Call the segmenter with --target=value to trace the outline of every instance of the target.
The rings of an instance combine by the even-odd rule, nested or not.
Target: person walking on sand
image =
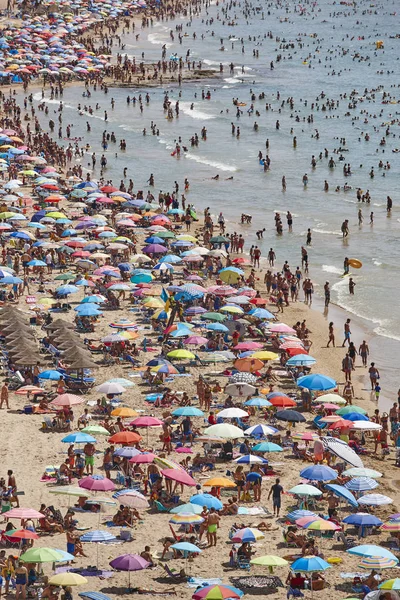
[[[9,394],[8,383],[6,379],[1,389],[0,402],[0,409],[2,409],[3,405],[4,401],[7,409],[10,409],[9,404]]]
[[[371,361],[371,365],[368,371],[369,373],[370,380],[371,384],[371,390],[374,390],[378,380],[380,376],[379,370],[375,367],[375,363]]]
[[[327,348],[328,346],[329,348],[331,341],[334,348],[335,346],[335,342],[334,327],[334,323],[330,321],[328,329],[328,333],[329,339],[328,337]]]
[[[351,320],[349,317],[346,321],[346,322],[344,325],[344,340],[342,344],[342,347],[344,347],[346,342],[350,345],[350,338],[351,334],[350,325]]]
[[[367,365],[367,361],[369,354],[369,349],[368,345],[364,339],[363,341],[359,348],[359,354],[361,357],[363,366],[366,367]]]
[[[348,353],[347,353],[342,362],[342,371],[344,372],[346,381],[351,381],[351,375],[353,368],[353,361]]]
[[[215,509],[216,508],[211,508],[209,514],[207,518],[207,538],[209,547],[216,546],[217,540],[217,530],[219,526],[220,518]]]
[[[277,478],[274,485],[271,488],[268,495],[268,501],[270,498],[272,494],[272,498],[273,506],[274,516],[279,517],[280,510],[281,506],[281,496],[283,492],[283,488],[280,484],[280,480],[281,479]]]

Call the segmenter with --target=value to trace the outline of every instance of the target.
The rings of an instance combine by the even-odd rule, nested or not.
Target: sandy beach
[[[161,187],[176,190],[157,197],[158,179],[139,181],[119,142],[110,138],[105,101],[99,126],[88,124],[87,138],[105,126],[101,146],[95,150],[82,134],[72,138],[68,101],[63,108],[58,102],[73,89],[80,104],[96,104],[89,94],[127,87],[130,95],[159,89],[161,68],[152,58],[146,62],[147,78],[135,80],[139,51],[135,48],[123,76],[132,78],[126,82],[101,72],[116,67],[116,50],[107,37],[125,36],[122,9],[107,7],[108,23],[100,26],[80,7],[90,29],[68,33],[67,42],[79,39],[96,51],[74,53],[73,44],[63,41],[72,68],[86,60],[86,81],[76,81],[72,72],[53,80],[50,68],[45,86],[25,78],[27,100],[24,104],[14,82],[1,88],[2,165],[0,187],[2,248],[0,325],[2,357],[1,398],[1,411],[3,451],[2,530],[11,522],[16,529],[36,529],[33,548],[71,550],[70,540],[98,531],[116,536],[108,543],[82,542],[83,555],[68,561],[36,563],[37,584],[30,586],[30,597],[66,598],[97,591],[112,599],[138,593],[146,596],[171,595],[187,600],[207,585],[233,585],[232,597],[264,595],[279,600],[289,594],[297,560],[320,559],[322,579],[301,589],[306,598],[357,598],[399,600],[395,591],[370,594],[381,582],[397,578],[399,554],[399,520],[398,433],[387,414],[397,399],[387,394],[383,408],[371,387],[368,369],[376,357],[373,342],[364,368],[357,353],[351,376],[356,412],[367,416],[336,429],[331,428],[340,405],[324,409],[323,393],[334,393],[343,407],[346,347],[342,347],[346,319],[351,318],[351,338],[357,349],[370,334],[362,322],[333,302],[325,309],[322,286],[316,285],[312,306],[306,305],[302,283],[310,275],[302,267],[297,300],[284,304],[285,282],[295,286],[295,273],[283,274],[281,255],[272,269],[279,283],[268,292],[264,280],[267,271],[249,253],[249,233],[243,253],[232,252],[234,222],[219,226],[223,208],[216,187],[203,213],[204,197],[197,203],[194,192],[170,162],[169,181]],[[85,490],[76,466],[68,462],[66,436],[78,433],[82,424],[107,428],[94,441],[94,468],[95,481],[112,482],[112,488],[87,495],[102,510],[78,509],[79,494],[62,495],[68,484]],[[213,513],[207,514],[205,525],[171,523],[174,508],[189,503],[195,493],[210,493],[209,479],[228,478],[227,486],[213,486],[213,496],[223,503],[213,546]],[[245,549],[251,559],[270,556],[286,561],[275,568],[238,561],[235,554],[244,544],[230,540],[248,527],[259,536]],[[114,494],[133,488],[142,503],[129,528],[114,523],[121,502]],[[163,119],[172,130],[179,115],[179,100],[173,98],[177,76],[171,56],[163,84],[174,88],[169,99],[165,89]],[[170,5],[163,10],[133,6],[142,11],[133,19],[139,31],[143,17],[160,24],[178,14],[189,22],[187,7]],[[186,66],[179,72],[183,88],[200,83],[211,88],[218,71]],[[86,580],[75,587],[48,591],[48,580],[56,573],[68,574],[75,567]],[[129,573],[109,565],[121,555],[143,555],[155,563]],[[0,559],[4,580],[13,556],[23,555],[27,548],[11,542],[2,534],[5,556]],[[292,511],[310,508],[325,534],[288,519]],[[357,529],[342,519],[363,512],[390,526]],[[23,524],[12,512],[16,505],[45,512],[48,532],[38,518]],[[132,417],[116,420],[121,407],[136,411],[135,417],[158,418],[159,427],[131,426]],[[297,378],[309,372],[333,379],[332,386],[303,388]],[[243,419],[219,417],[218,434],[205,432],[222,409],[245,409]],[[343,473],[361,460],[364,468],[380,472],[366,482]],[[133,463],[119,461],[118,449],[136,449],[143,460],[134,474]],[[147,137],[161,138],[140,115],[125,118]],[[307,467],[337,470],[332,478],[308,479],[299,473]],[[365,543],[374,547],[362,556],[378,561],[373,569],[360,565],[362,557],[347,550]],[[125,380],[122,393],[107,395],[96,388],[112,380]],[[128,166],[121,183],[108,177],[121,155]],[[140,433],[141,440],[129,443],[112,443],[119,427],[127,433]],[[197,546],[187,556],[168,547],[181,537]],[[347,459],[337,456],[325,439],[341,435]],[[199,416],[190,416],[190,431],[185,434],[184,417],[173,414],[178,409],[201,409]],[[244,434],[243,429],[260,424],[278,430],[258,437]],[[242,456],[247,494],[241,494],[234,473]],[[300,485],[313,485],[318,499],[305,498],[289,490]],[[64,517],[72,507],[74,523],[58,523],[56,533],[50,506]],[[279,477],[280,516],[276,517],[270,492]],[[234,376],[249,376],[254,387],[244,395]],[[303,542],[289,548],[286,535],[292,525]],[[301,351],[311,368],[285,363]],[[165,159],[185,151],[179,134]],[[278,412],[286,406],[300,422],[288,424]],[[328,426],[318,437],[314,418],[328,418]],[[250,410],[245,402],[261,398],[267,408]],[[264,452],[251,449],[260,441],[279,446]],[[327,347],[330,322],[334,323],[336,347]],[[221,169],[212,183],[228,184],[230,177]],[[253,358],[255,351],[277,352],[275,359]],[[89,111],[73,107],[78,131],[79,116],[89,120]],[[11,566],[11,589],[2,594],[14,598],[15,566]],[[172,491],[170,481],[181,477],[190,482]],[[369,493],[382,495],[366,505],[359,498]],[[380,565],[379,548],[395,554]],[[250,312],[256,307],[274,313],[267,318]],[[210,407],[199,396],[199,389],[206,389],[211,399]],[[232,425],[242,427],[237,436],[223,432]],[[284,405],[273,404],[274,392],[281,393]],[[228,441],[233,443],[233,456],[223,455]],[[195,458],[212,468],[193,468]],[[196,17],[210,7],[196,4]],[[244,202],[235,213],[236,221],[247,207]],[[292,327],[304,322],[307,335]],[[82,376],[95,379],[87,390]],[[191,351],[181,359],[168,353]],[[26,385],[42,386],[27,395]],[[106,456],[113,465],[107,480]],[[183,514],[191,521],[193,504]],[[59,328],[50,334],[53,322],[60,320]],[[175,472],[169,476],[159,472],[166,467]],[[131,131],[121,130],[131,145]],[[200,141],[206,141],[205,118]],[[33,395],[45,396],[40,407]],[[286,330],[272,330],[280,323],[288,326]],[[355,489],[350,501],[342,493]],[[114,52],[110,63],[104,48]],[[240,342],[249,343],[249,348],[234,347]],[[311,572],[298,568],[309,581]],[[129,193],[128,178],[136,178]],[[353,441],[357,456],[346,444]],[[350,482],[365,488],[343,487]],[[340,488],[330,493],[329,482]],[[189,180],[198,174],[188,168]],[[323,457],[317,449],[325,441]],[[228,500],[236,506],[230,515]],[[74,448],[83,451],[85,440]],[[237,393],[224,390],[235,385]],[[156,455],[147,462],[146,452]]]

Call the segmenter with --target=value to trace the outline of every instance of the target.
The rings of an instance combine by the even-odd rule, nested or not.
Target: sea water
[[[148,63],[160,60],[162,44],[167,44],[167,53],[184,57],[189,49],[192,60],[201,61],[203,69],[216,69],[216,79],[152,88],[110,88],[107,96],[99,90],[89,99],[82,97],[83,87],[67,87],[64,93],[63,125],[73,124],[71,137],[80,137],[92,147],[82,160],[83,169],[91,170],[90,153],[97,152],[97,168],[91,177],[99,177],[102,132],[106,130],[127,141],[127,152],[119,152],[118,142],[107,149],[108,166],[104,176],[118,187],[127,166],[126,186],[131,177],[137,189],[148,190],[146,182],[152,172],[155,176],[154,195],[171,189],[176,180],[182,193],[185,176],[191,181],[187,201],[201,211],[209,205],[214,216],[222,210],[228,223],[228,232],[236,231],[246,237],[245,251],[256,242],[265,258],[270,247],[276,251],[278,269],[287,259],[293,270],[299,265],[308,227],[312,232],[312,244],[309,248],[310,273],[317,292],[329,281],[334,302],[368,327],[367,337],[375,360],[382,373],[382,391],[393,393],[397,388],[397,355],[400,337],[399,279],[400,269],[400,202],[399,187],[400,155],[391,151],[400,147],[398,122],[390,127],[390,136],[385,136],[386,124],[400,117],[400,89],[398,85],[400,46],[400,21],[395,2],[358,2],[350,6],[324,0],[310,4],[290,2],[261,4],[247,3],[250,15],[243,17],[243,3],[232,7],[229,18],[236,23],[231,27],[222,23],[221,7],[228,3],[215,3],[188,24],[182,17],[141,30],[138,41],[132,33],[124,36],[125,51],[139,62],[142,51]],[[344,256],[361,259],[363,268],[352,273],[356,285],[354,297],[349,295],[347,278],[342,278]],[[172,102],[180,101],[179,119],[167,120],[161,104],[167,91]],[[346,137],[345,163],[351,163],[352,176],[345,178],[337,153],[341,137]],[[37,113],[43,126],[57,115],[58,100],[50,100],[47,89],[44,100],[49,103],[50,114]],[[268,138],[271,169],[265,173],[257,157],[260,150],[265,157]],[[207,140],[192,148],[188,140],[206,126]],[[101,107],[94,115],[79,115],[78,104],[95,106],[98,101]],[[280,211],[285,228],[282,237],[275,234],[274,213]],[[177,158],[170,155],[179,137],[189,150]],[[371,204],[357,203],[356,190],[370,190]],[[128,105],[125,98],[142,93],[144,109],[141,114],[138,103]],[[329,170],[327,159],[318,160],[326,147],[337,165]],[[294,215],[293,233],[287,231],[285,214],[288,209]],[[343,241],[340,224],[349,218],[350,235]],[[253,106],[261,115],[248,114],[251,91],[258,97]],[[349,108],[349,94],[355,89],[359,100],[355,109]],[[245,103],[241,117],[237,118],[233,98]],[[332,110],[320,110],[327,98],[340,104]],[[251,225],[240,225],[241,212],[253,215]],[[184,36],[180,45],[174,26],[182,23]],[[393,197],[393,213],[386,214],[386,196]],[[231,122],[242,130],[239,140],[231,134]],[[390,161],[390,170],[378,169],[379,160]],[[391,94],[392,103],[382,104],[383,90]],[[336,338],[341,341],[342,322],[336,322]],[[364,224],[358,227],[357,211],[362,207]],[[160,136],[151,135],[150,122],[156,123]],[[310,107],[323,91],[325,98],[318,101],[319,109]],[[282,102],[291,97],[295,100],[293,110]],[[255,231],[265,228],[263,240],[257,240]],[[375,41],[384,40],[384,50],[376,50]],[[202,90],[211,92],[211,100],[202,100]],[[285,175],[288,190],[282,192],[281,179]],[[305,188],[301,180],[306,172],[310,183]],[[34,94],[34,105],[43,100],[40,93]],[[311,169],[311,155],[317,158],[317,168]],[[149,105],[143,100],[146,91],[151,96]],[[280,44],[293,44],[294,48],[282,49]],[[372,180],[368,174],[373,166],[376,174]],[[324,192],[324,180],[329,182],[329,192]],[[345,181],[353,189],[343,192]],[[374,214],[373,226],[369,224],[371,210]],[[297,137],[297,148],[293,148],[293,135]],[[108,114],[108,123],[104,123],[104,109]],[[259,58],[253,57],[253,49],[259,51]],[[86,132],[86,122],[90,122],[91,132]],[[370,135],[370,142],[364,140],[365,132]],[[378,145],[383,136],[387,145]],[[257,100],[263,91],[266,99]],[[375,97],[368,91],[375,87]],[[314,123],[306,122],[311,114]],[[220,76],[219,64],[225,69]],[[252,127],[257,120],[258,132]],[[211,179],[219,173],[219,181]],[[174,42],[168,33],[173,30]],[[270,31],[273,39],[264,35]]]

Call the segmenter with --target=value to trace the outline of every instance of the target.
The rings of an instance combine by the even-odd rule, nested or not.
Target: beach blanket
[[[73,573],[77,573],[85,577],[100,577],[106,579],[111,578],[115,575],[113,571],[108,571],[93,569],[75,568],[68,566],[65,567],[57,567],[55,572],[57,573],[55,574],[69,572]]]
[[[243,590],[248,589],[252,589],[267,588],[274,589],[280,587],[284,587],[282,582],[280,578],[275,576],[245,576],[243,577],[231,577],[230,579],[234,586],[239,588]]]
[[[269,514],[270,514],[268,510],[267,510],[263,507],[257,506],[253,506],[255,507],[239,507],[238,512],[238,514],[254,515]]]
[[[193,588],[198,588],[199,586],[218,585],[222,583],[222,579],[216,578],[207,578],[209,579],[198,577],[190,577],[187,583],[188,587]]]
[[[104,525],[108,527],[120,527],[117,525],[112,521],[106,521],[102,523],[104,524],[102,525]]]

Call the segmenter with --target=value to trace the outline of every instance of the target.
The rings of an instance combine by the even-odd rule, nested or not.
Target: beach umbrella
[[[367,527],[378,526],[382,525],[382,521],[374,515],[367,513],[354,513],[356,514],[351,514],[342,519],[344,523],[361,527]]]
[[[75,586],[82,585],[88,582],[86,578],[77,573],[67,572],[65,573],[61,573],[54,575],[49,579],[48,584],[55,586]]]
[[[235,532],[235,533],[231,539],[232,542],[237,543],[255,542],[264,538],[265,537],[264,533],[259,530],[254,528],[246,527]]]
[[[229,377],[229,384],[248,384],[252,386],[255,386],[257,382],[257,378],[254,374],[242,372],[238,372]],[[226,357],[226,354],[222,355]]]
[[[366,414],[367,412],[366,410],[362,408],[355,405],[349,405],[343,407],[336,411],[336,414],[338,414],[342,416],[345,416],[350,413]],[[323,398],[325,397],[324,395]]]
[[[335,380],[329,377],[319,374],[310,374],[297,379],[297,383],[298,387],[305,388],[311,390],[327,390],[331,389],[336,388],[337,385]]]
[[[250,564],[258,565],[263,566],[268,566],[269,573],[273,574],[273,567],[279,567],[289,565],[288,561],[278,556],[270,555],[265,555],[267,556],[262,556],[254,558],[250,560]]]
[[[376,556],[377,557],[363,557],[361,561],[358,566],[361,568],[371,570],[380,570],[392,568],[397,567],[398,563],[398,559],[393,558],[393,559],[388,558],[384,557],[380,557]],[[371,598],[370,594],[367,595]],[[364,597],[367,598],[367,596]]]
[[[61,440],[61,442],[66,443],[95,443],[96,439],[90,435],[86,433],[80,431],[78,432],[74,432],[69,434]]]
[[[110,561],[110,566],[117,570],[122,571],[129,571],[128,580],[128,587],[130,590],[130,571],[137,571],[145,569],[149,567],[151,564],[139,555],[135,554],[126,554],[118,557]]]
[[[205,506],[209,509],[213,508],[216,510],[220,510],[224,507],[221,501],[213,495],[205,493],[200,493],[202,494],[197,494],[193,495],[190,499],[190,503],[201,507]]]
[[[81,488],[77,486],[67,485],[69,486],[61,486],[52,488],[48,491],[51,493],[58,495],[79,496],[88,498],[90,497],[90,493],[85,491]]]
[[[261,397],[254,397],[244,402],[244,406],[265,407],[271,406],[272,404],[267,400]]]
[[[122,505],[127,506],[138,509],[145,509],[149,507],[149,504],[146,498],[141,493],[134,490],[127,490],[118,495],[118,500]]]
[[[168,352],[167,356],[172,359],[179,360],[190,359],[194,359],[196,358],[194,354],[187,350],[182,349],[178,349],[170,352]]]
[[[305,517],[309,517],[318,518],[318,517],[314,512],[307,510],[302,509],[298,509],[291,512],[287,515],[287,517],[291,522],[295,522]]]
[[[84,427],[81,431],[81,433],[83,433],[95,435],[105,435],[109,436],[109,431],[103,427],[99,425],[91,425]]]
[[[392,590],[400,590],[400,578],[396,578],[388,580],[387,580],[379,584],[378,587],[379,589]]]
[[[51,406],[60,406],[69,407],[80,404],[84,403],[86,399],[82,398],[82,397],[67,393],[58,396],[52,401],[48,404]]]
[[[20,560],[24,562],[31,563],[35,563],[58,562],[63,559],[63,554],[59,551],[55,549],[51,548],[43,547],[38,548],[31,548],[24,553],[20,556]],[[69,554],[69,561],[74,559],[73,555]]]
[[[249,414],[245,411],[239,408],[235,407],[231,407],[231,408],[224,409],[218,412],[217,415],[218,417],[231,419],[236,418],[245,418],[249,416]]]
[[[250,455],[245,455],[238,458],[234,460],[235,463],[240,464],[268,464],[267,460],[261,457],[255,455],[249,454]]]
[[[322,495],[322,493],[319,489],[314,486],[307,484],[299,484],[290,489],[289,492],[298,496],[318,496]]]
[[[327,403],[331,403],[339,405],[344,405],[346,402],[346,400],[337,394],[333,393],[328,393],[318,397],[318,403],[321,404]]]
[[[138,413],[134,410],[128,407],[123,406],[121,407],[116,408],[111,412],[111,416],[125,418],[134,417],[138,416]]]
[[[192,514],[200,515],[202,511],[203,510],[201,505],[199,505],[189,502],[171,509],[170,512],[173,514],[178,514],[182,513],[185,514],[189,514],[194,513]]]
[[[188,542],[177,542],[170,547],[174,549],[184,553],[184,557],[187,553],[201,553],[202,551],[200,548],[195,545]]]
[[[34,509],[28,508],[19,507],[17,508],[13,508],[3,513],[4,518],[7,519],[31,520],[43,518],[45,515],[39,512]]]
[[[257,351],[252,354],[251,357],[257,359],[264,361],[275,360],[279,359],[279,355],[273,352],[262,350],[261,351]]]
[[[356,477],[345,483],[345,487],[350,490],[355,491],[366,491],[374,489],[380,485],[374,479],[367,477]]]
[[[54,381],[58,381],[63,375],[58,371],[54,370],[47,370],[40,373],[39,372],[38,378],[41,379]]]
[[[371,506],[382,506],[387,505],[392,503],[394,501],[390,497],[380,494],[365,494],[359,498],[358,503],[362,505]]]
[[[247,429],[244,431],[245,435],[254,436],[264,436],[273,435],[279,431],[275,428],[269,425],[259,424],[252,426]]]
[[[234,367],[241,372],[248,372],[252,373],[259,370],[263,368],[264,364],[261,360],[250,357],[246,357],[244,358],[240,358],[234,362]]]
[[[291,564],[290,568],[292,572],[317,572],[326,570],[332,566],[327,562],[321,558],[316,556],[309,556],[307,557],[303,557],[298,559]]]
[[[39,535],[33,531],[25,529],[20,530],[16,529],[17,530],[8,530],[5,534],[5,531],[3,535],[10,539],[21,540],[30,540],[39,539]]]
[[[243,397],[252,396],[256,390],[256,388],[246,383],[229,383],[225,388],[225,392],[229,395],[236,397]]]
[[[349,447],[347,443],[343,441],[336,438],[330,437],[321,438],[325,448],[325,449],[331,452],[346,462],[357,468],[363,468],[364,466],[361,458],[356,453],[353,449]]]
[[[371,431],[379,431],[382,429],[382,425],[379,424],[371,421],[355,421],[357,422],[352,422],[350,429],[355,430],[366,431],[370,430]]]
[[[229,488],[236,487],[236,484],[231,480],[225,477],[214,477],[205,481],[203,484],[204,487],[220,487]]]
[[[282,408],[291,407],[296,407],[297,405],[296,401],[284,395],[280,395],[269,398],[269,400],[273,406]]]
[[[341,485],[335,484],[326,484],[325,487],[339,497],[345,499],[351,506],[357,507],[358,503],[356,499],[352,493],[345,487]]]
[[[315,441],[319,439],[320,437],[318,434],[310,431],[306,431],[304,432],[299,432],[292,434],[292,438],[296,440],[309,441]]]
[[[244,433],[242,429],[233,425],[226,423],[222,423],[220,424],[212,425],[204,430],[204,434],[226,439],[236,439],[244,437]]]
[[[368,544],[356,546],[347,550],[348,553],[353,555],[365,557],[374,557],[389,558],[390,560],[394,560],[398,561],[395,555],[385,548],[376,545]]]
[[[108,394],[106,395],[111,394],[115,395],[117,394],[121,394],[127,390],[120,384],[118,383],[114,383],[106,382],[97,387],[97,391],[101,393]]]
[[[192,513],[182,513],[176,514],[169,520],[169,523],[183,525],[196,525],[204,522],[204,519],[199,515]]]
[[[225,599],[236,600],[240,599],[243,594],[244,593],[240,590],[231,586],[222,585],[216,584],[218,585],[212,585],[204,586],[197,590],[192,596],[192,600],[223,600]]]
[[[344,476],[357,477],[380,478],[383,474],[378,471],[372,469],[366,468],[361,468],[353,467],[349,469],[348,469],[342,473]]]
[[[111,491],[115,489],[115,484],[109,479],[100,475],[90,475],[92,476],[87,476],[79,480],[78,481],[79,486],[85,489],[93,491]]]
[[[99,530],[94,530],[85,533],[79,538],[83,542],[92,543],[96,543],[96,565],[98,571],[99,555],[99,543],[110,542],[116,540],[116,537],[107,531]]]
[[[324,531],[336,531],[341,529],[341,527],[332,522],[325,519],[319,519],[317,518],[305,524],[304,526],[307,530]]]
[[[292,422],[305,422],[306,420],[304,416],[300,413],[294,410],[281,410],[276,413],[276,418],[283,421]]]
[[[316,464],[308,467],[300,471],[300,476],[306,479],[313,481],[329,481],[337,479],[338,475],[337,471],[327,466],[323,465]]]
[[[181,407],[171,412],[175,416],[191,416],[195,417],[200,416],[204,416],[204,412],[199,409],[195,407],[189,406],[185,406],[187,407]]]
[[[264,441],[257,444],[253,447],[253,450],[259,452],[282,452],[283,448],[277,444],[276,443],[268,442]]]
[[[134,432],[128,431],[122,431],[117,433],[110,437],[108,441],[112,443],[121,444],[133,444],[137,443],[142,439],[140,435]]]
[[[298,366],[311,366],[317,362],[316,359],[311,356],[304,354],[298,354],[296,355],[291,357],[286,363],[287,366],[297,367]]]
[[[196,482],[189,474],[182,470],[174,469],[165,469],[161,470],[161,474],[166,478],[177,482],[183,485],[192,486],[196,486]]]
[[[148,452],[142,452],[144,453],[140,453],[136,454],[130,458],[129,462],[136,464],[148,464],[153,462],[155,457],[156,456],[152,453]],[[121,450],[125,450],[128,448],[124,448]],[[121,451],[116,451],[119,452]]]

